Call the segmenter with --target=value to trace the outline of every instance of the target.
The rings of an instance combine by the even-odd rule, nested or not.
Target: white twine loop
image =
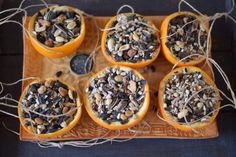
[[[202,16],[205,16],[203,14],[194,7],[189,3],[188,2],[184,0],[180,0],[179,4],[178,5],[178,11],[180,12],[181,11],[181,7],[182,3],[185,3],[187,5],[193,10],[197,13]]]
[[[42,141],[37,142],[38,146],[42,148],[48,148],[53,147],[62,148],[65,146],[71,146],[79,148],[85,148],[94,146],[99,145],[106,143],[111,142],[112,145],[112,142],[125,142],[131,140],[137,136],[138,134],[149,133],[150,133],[151,129],[151,127],[146,121],[142,121],[137,127],[138,127],[143,124],[145,129],[147,126],[148,130],[147,131],[143,130],[136,130],[131,128],[127,130],[130,131],[132,133],[134,133],[132,137],[125,139],[116,139],[120,137],[120,130],[117,130],[117,135],[116,135],[112,137],[107,137],[111,131],[106,132],[103,136],[100,136],[96,138],[88,140],[69,141],[61,142]]]
[[[0,82],[0,96],[3,93],[4,89],[4,85],[6,86],[10,86],[18,84],[20,82],[28,80],[37,79],[39,78],[35,77],[29,77],[27,78],[23,78],[11,83],[6,83]],[[9,94],[6,95],[2,97],[0,97],[0,100],[4,100],[7,102],[3,103],[5,102],[0,102],[0,106],[10,107],[13,108],[18,108],[17,106],[9,104],[7,101],[8,100],[15,102],[19,103],[18,102],[18,101],[9,97]],[[0,110],[0,112],[13,117],[16,118],[20,118],[16,115],[3,110]]]
[[[5,123],[3,121],[2,123],[3,127],[7,130],[19,136],[20,136],[20,132],[19,134],[18,132],[11,129],[7,127]]]
[[[124,5],[123,5],[118,9],[116,14],[118,14],[116,15],[120,14],[121,11],[125,8],[127,8],[131,10],[131,13],[135,13],[134,8],[131,6],[126,4]]]

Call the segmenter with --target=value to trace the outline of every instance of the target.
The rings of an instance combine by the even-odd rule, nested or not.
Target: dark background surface
[[[213,156],[216,157],[236,157],[236,112],[231,109],[223,109],[217,118],[219,127],[220,135],[218,138],[205,140],[185,140],[163,139],[144,139],[134,140],[122,143],[109,143],[89,148],[81,148],[65,147],[61,149],[54,148],[46,149],[39,148],[36,143],[24,142],[19,141],[18,137],[8,131],[0,124],[0,157],[8,156],[11,157],[17,156],[22,157],[43,156],[54,157],[65,156],[104,156],[102,157],[111,156],[160,156],[197,157]],[[167,15],[177,10],[177,0],[122,0],[82,0],[78,1],[72,0],[47,0],[48,3],[64,4],[76,7],[88,13],[99,16],[103,16],[114,15],[119,7],[124,4],[129,4],[134,7],[136,12],[145,15]],[[0,81],[5,82],[12,82],[22,77],[22,55],[23,51],[22,34],[22,30],[18,25],[12,24],[0,25]],[[236,62],[236,27],[229,19],[219,19],[216,23],[212,33],[213,45],[213,57],[224,69],[230,80],[234,89],[236,89],[236,70],[234,69]],[[208,15],[212,15],[217,12],[221,12],[229,10],[231,4],[230,0],[192,0],[187,2],[189,2],[203,13]],[[5,122],[8,127],[18,131],[19,120],[0,114],[1,122]],[[1,10],[19,6],[20,0],[0,0]],[[7,87],[4,94],[11,93],[14,98],[18,99],[20,94],[21,84],[10,87]],[[216,82],[219,88],[226,91],[225,86],[221,78],[217,75]],[[39,0],[27,0],[24,6],[39,3]],[[40,8],[29,9],[29,14],[32,14]],[[21,14],[13,18],[21,22]],[[184,4],[183,10],[190,10]],[[232,12],[235,18],[236,11]],[[222,104],[228,103],[225,100]],[[13,109],[9,111],[15,112]]]

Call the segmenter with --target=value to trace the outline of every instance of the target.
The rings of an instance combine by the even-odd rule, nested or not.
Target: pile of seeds
[[[126,15],[124,14],[120,14],[113,23],[111,27],[115,27],[116,29],[109,31],[107,37],[106,50],[108,54],[109,55],[116,61],[120,62],[122,61],[134,63],[152,59],[153,56],[155,51],[159,46],[160,43],[155,30],[149,26],[146,26],[150,25],[147,21],[146,22],[142,16],[135,14]]]
[[[73,120],[75,115],[77,111],[77,102],[76,104],[77,93],[71,90],[64,84],[57,80],[56,81],[52,80],[46,80],[48,81],[43,81],[39,83],[35,83],[29,86],[28,90],[26,94],[23,98],[21,104],[22,102],[22,108],[26,108],[23,111],[23,116],[26,127],[33,132],[39,134],[51,133],[66,127]],[[48,117],[51,116],[61,115],[59,114],[65,114],[58,117]]]
[[[127,123],[133,117],[135,117],[135,115],[143,105],[145,98],[145,90],[146,80],[141,79],[130,70],[123,70],[119,68],[107,68],[104,72],[90,82],[89,86],[86,90],[87,95],[93,111],[96,115],[98,117],[104,121],[109,124],[115,122],[119,122],[123,124]]]
[[[196,17],[188,15],[180,15],[170,20],[168,27],[168,36],[171,35],[173,36],[167,38],[167,40],[166,45],[177,59],[181,59],[186,57],[192,54],[197,54],[204,55],[206,51],[207,47],[207,32],[202,22],[201,24],[199,20],[196,20]],[[200,58],[197,56],[193,56],[184,60],[183,62],[188,62],[197,58]]]
[[[213,111],[215,108],[216,110],[216,104],[218,103],[219,99],[216,95],[215,89],[211,88],[207,88],[207,89],[200,91],[200,90],[207,87],[211,86],[205,82],[203,77],[201,73],[199,72],[193,72],[187,71],[189,70],[185,68],[183,71],[173,74],[171,78],[168,81],[165,87],[164,94],[164,107],[165,111],[171,115],[173,119],[177,121],[178,122],[186,123],[185,118],[184,120],[184,116],[188,122],[192,122],[201,118]],[[198,92],[199,90],[200,92],[199,93],[192,97],[184,109],[184,106],[186,102],[194,93]],[[203,122],[208,121],[212,114],[208,115],[210,116],[207,116],[201,120]]]
[[[44,13],[39,12],[36,18],[34,29],[33,33],[34,33],[38,41],[45,45],[49,47],[56,47],[61,46],[66,43],[71,41],[78,37],[80,35],[81,27],[81,16],[72,10],[64,11],[58,11],[56,6],[55,8],[50,8]]]

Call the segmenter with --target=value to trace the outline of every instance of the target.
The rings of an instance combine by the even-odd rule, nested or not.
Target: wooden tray
[[[154,93],[157,91],[159,82],[171,69],[173,66],[166,61],[162,54],[161,54],[156,61],[152,64],[152,68],[138,69],[144,76],[147,79],[151,89],[151,102],[149,111],[143,121],[147,123],[141,123],[133,129],[144,131],[136,134],[128,130],[114,131],[109,131],[99,126],[90,119],[90,118],[83,107],[83,114],[79,124],[68,133],[58,137],[46,139],[47,140],[59,141],[70,140],[90,139],[100,137],[106,134],[106,137],[127,138],[133,137],[134,138],[166,138],[189,139],[198,139],[213,138],[219,136],[216,122],[205,129],[199,131],[199,133],[187,132],[183,132],[176,129],[156,117],[156,109],[157,101]],[[56,72],[61,70],[63,73],[60,79],[64,80],[70,83],[79,90],[80,95],[83,88],[84,81],[85,81],[90,77],[92,73],[96,72],[105,67],[110,65],[105,59],[100,51],[96,55],[96,60],[95,65],[91,74],[86,76],[80,77],[73,74],[72,73],[69,68],[69,61],[71,57],[66,57],[62,59],[57,59],[51,60],[44,57],[38,53],[36,51],[32,46],[29,40],[24,36],[24,50],[23,73],[23,78],[34,76],[40,77],[42,79],[50,77],[54,77]],[[93,50],[98,37],[98,33],[94,24],[94,19],[86,18],[86,25],[87,29],[86,33],[86,37],[81,47],[79,48],[78,53],[89,53]],[[21,126],[20,129],[20,140],[31,141],[46,140],[44,139],[39,139],[26,132]],[[150,16],[146,19],[150,20],[159,28],[164,16]],[[109,17],[97,17],[95,18],[100,28],[104,28],[105,23],[108,21]],[[29,82],[29,81],[23,82],[23,89]],[[209,73],[209,69],[205,68],[204,70]],[[150,129],[146,124],[148,123],[151,127]],[[29,17],[27,19],[28,22]]]

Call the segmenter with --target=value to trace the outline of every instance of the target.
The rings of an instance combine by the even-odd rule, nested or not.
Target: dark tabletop
[[[17,156],[22,157],[42,156],[49,157],[53,156],[57,157],[64,156],[89,156],[137,156],[154,156],[203,157],[207,156],[222,157],[236,157],[236,112],[231,109],[224,109],[219,115],[217,119],[219,128],[220,135],[218,138],[202,140],[186,140],[164,139],[143,139],[133,140],[122,143],[108,143],[101,145],[88,148],[75,148],[67,146],[61,149],[55,148],[45,149],[39,148],[36,144],[28,142],[21,142],[17,136],[9,132],[0,124],[0,157],[8,156],[13,157]],[[136,12],[145,15],[167,15],[177,10],[177,4],[178,0],[105,0],[82,0],[78,1],[72,0],[48,0],[47,3],[53,3],[70,5],[78,8],[88,13],[99,16],[103,16],[114,15],[119,7],[124,4],[129,4],[134,7]],[[5,82],[12,82],[22,77],[23,46],[22,39],[22,30],[18,25],[12,24],[7,24],[0,27],[0,81]],[[219,19],[216,23],[212,33],[213,45],[213,57],[224,69],[230,80],[234,89],[236,89],[236,70],[234,69],[236,62],[236,26],[229,19]],[[203,13],[212,15],[216,12],[228,11],[231,6],[231,0],[191,0],[189,2]],[[2,114],[0,114],[0,119],[10,128],[14,130],[18,130],[19,126],[18,120]],[[0,10],[6,9],[19,6],[20,0],[0,0]],[[11,93],[14,98],[18,100],[21,89],[21,84],[6,88],[4,94]],[[219,88],[226,92],[226,85],[216,72],[216,82]],[[39,3],[39,0],[26,0],[25,7],[26,5]],[[21,14],[13,18],[21,22]],[[29,10],[30,15],[39,9],[39,8]],[[184,11],[190,9],[183,4]],[[236,17],[236,11],[232,14]],[[228,103],[224,99],[223,104]],[[14,113],[14,110],[7,110]]]

